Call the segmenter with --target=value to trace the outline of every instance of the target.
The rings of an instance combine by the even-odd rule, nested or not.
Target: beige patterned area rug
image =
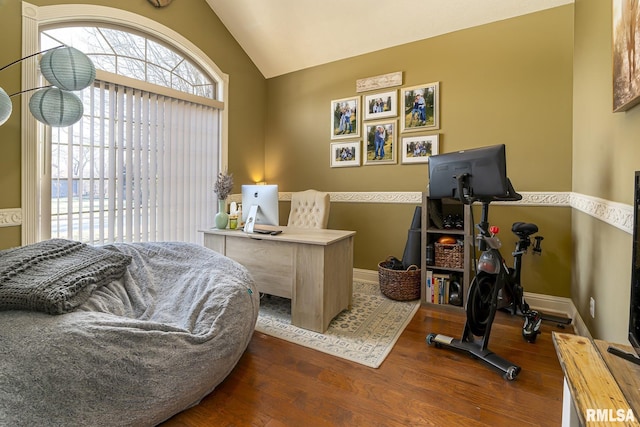
[[[327,331],[323,334],[307,330],[291,325],[291,307],[290,300],[273,296],[263,296],[256,328],[259,332],[374,368],[378,368],[390,352],[399,337],[419,308],[419,301],[400,302],[392,300],[382,295],[377,284],[353,282],[353,304],[351,310],[345,310],[332,320]]]

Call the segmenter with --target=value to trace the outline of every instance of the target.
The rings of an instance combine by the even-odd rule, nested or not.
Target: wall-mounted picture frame
[[[402,164],[428,163],[430,156],[439,154],[439,134],[435,134],[433,135],[412,136],[402,137],[401,148],[402,151],[401,160]]]
[[[612,36],[613,44],[612,48],[613,54],[613,112],[623,112],[640,103],[640,58],[636,53],[636,45],[640,31],[640,26],[638,22],[638,7],[637,2],[631,2],[627,0],[613,0],[613,9]]]
[[[364,120],[373,120],[397,116],[398,92],[397,90],[393,90],[384,92],[367,95],[365,95],[363,100]]]
[[[400,101],[402,104],[402,113],[400,119],[402,132],[432,130],[439,129],[439,82],[434,82],[410,87],[402,88]]]
[[[330,144],[330,165],[332,168],[339,167],[359,167],[361,163],[361,144],[359,140],[355,141],[336,142]]]
[[[363,126],[364,143],[363,151],[366,151],[363,160],[363,165],[393,164],[397,163],[396,156],[397,126],[397,120],[383,120],[374,122],[365,122]]]
[[[358,95],[357,97],[344,98],[331,101],[331,140],[360,137],[360,132],[359,105],[360,98]]]

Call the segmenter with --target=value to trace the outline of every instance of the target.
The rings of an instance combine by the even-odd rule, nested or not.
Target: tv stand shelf
[[[434,274],[456,276],[461,284],[462,308],[465,302],[470,283],[473,241],[470,207],[454,200],[442,199],[442,216],[445,217],[449,214],[461,216],[463,223],[463,229],[447,229],[436,227],[431,217],[430,206],[428,192],[422,192],[421,243],[421,303],[431,303],[427,298],[427,289],[426,282],[428,270]],[[463,262],[460,268],[437,266],[431,263],[427,264],[426,254],[428,245],[433,245],[441,236],[451,236],[463,241]]]
[[[562,426],[593,425],[597,420],[599,425],[636,425],[640,418],[640,366],[618,357],[608,352],[607,347],[612,346],[631,352],[634,350],[628,345],[613,344],[602,340],[593,341],[586,337],[565,333],[553,332],[552,336],[557,355],[564,374]],[[629,412],[631,409],[636,423],[626,423]]]

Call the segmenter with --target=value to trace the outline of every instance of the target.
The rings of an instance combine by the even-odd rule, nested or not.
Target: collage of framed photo
[[[352,97],[331,100],[331,128],[330,167],[352,167],[364,165],[374,165],[397,164],[400,155],[402,164],[413,164],[428,163],[429,157],[439,153],[440,134],[415,134],[403,135],[407,133],[428,132],[438,130],[440,125],[439,82],[435,82],[396,89],[380,89],[372,93]]]

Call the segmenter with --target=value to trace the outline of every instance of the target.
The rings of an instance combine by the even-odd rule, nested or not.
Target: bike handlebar
[[[469,174],[465,172],[464,174],[458,175],[454,177],[457,181],[458,193],[458,197],[461,202],[465,204],[472,204],[477,201],[484,203],[489,203],[493,201],[518,201],[522,199],[522,195],[516,192],[509,178],[507,178],[507,193],[503,196],[492,196],[484,198],[480,197],[475,197],[468,191],[468,187],[465,186],[465,182]]]
[[[522,199],[522,195],[516,192],[511,183],[510,179],[508,177],[507,179],[507,195],[503,197],[498,196],[494,197],[495,202],[496,201],[518,201]]]

